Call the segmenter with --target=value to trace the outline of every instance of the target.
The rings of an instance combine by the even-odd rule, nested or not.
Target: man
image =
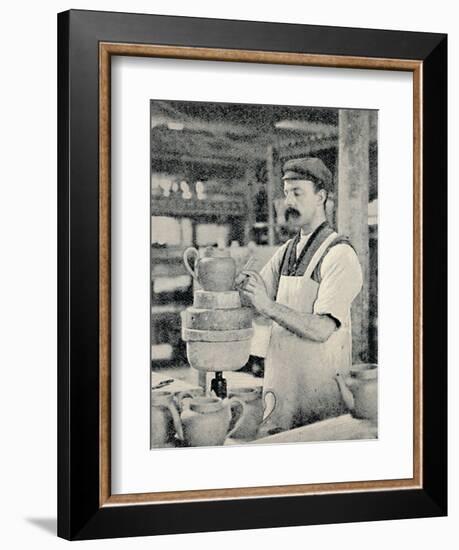
[[[292,209],[286,209],[284,216],[285,216],[285,222],[279,229],[279,238],[282,243],[286,242],[290,238],[294,237],[299,232],[300,228],[298,224],[298,218],[292,211]]]
[[[296,216],[300,232],[280,247],[258,276],[248,272],[243,291],[259,314],[271,320],[265,362],[264,395],[275,396],[275,408],[264,423],[265,434],[285,430],[344,412],[343,404],[335,378],[336,374],[347,375],[351,364],[351,333],[350,306],[362,287],[362,274],[357,255],[347,239],[337,234],[326,221],[325,204],[332,185],[332,175],[320,159],[309,157],[286,161],[283,170],[284,193],[288,215]],[[254,347],[259,347],[256,330],[254,338]]]

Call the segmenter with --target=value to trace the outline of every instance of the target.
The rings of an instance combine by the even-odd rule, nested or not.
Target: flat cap
[[[332,174],[320,158],[313,157],[305,157],[301,158],[291,159],[286,161],[283,167],[283,175],[282,180],[305,180],[312,177],[316,180],[319,180],[327,191],[331,191],[333,181]]]

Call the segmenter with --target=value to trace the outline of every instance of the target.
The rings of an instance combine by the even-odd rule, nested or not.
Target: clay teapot
[[[174,433],[181,440],[183,440],[183,434],[182,425],[173,394],[167,391],[153,391],[151,397],[151,439],[150,441],[151,447],[161,447],[174,446]]]
[[[368,419],[373,421],[377,421],[377,402],[378,376],[376,364],[360,364],[353,365],[350,371],[350,374],[345,380],[338,372],[335,378],[345,404],[355,418]]]
[[[234,398],[225,399],[223,400],[217,397],[199,397],[191,399],[184,399],[182,402],[182,413],[181,418],[185,443],[190,447],[223,445],[226,438],[230,436],[238,427],[244,411],[244,405],[241,400]]]
[[[199,253],[197,249],[193,247],[189,247],[185,251],[183,255],[184,264],[187,270],[205,291],[221,292],[225,291],[229,291],[233,289],[236,273],[236,264],[228,249],[209,247],[205,248],[202,254],[202,258],[199,257]],[[194,256],[194,269],[192,269],[189,262],[190,256]]]
[[[230,391],[230,397],[234,397],[240,400],[244,403],[244,411],[237,425],[232,431],[231,437],[235,439],[252,440],[256,437],[259,425],[261,424],[263,417],[263,403],[261,393],[261,388],[247,387],[243,388],[235,388]]]

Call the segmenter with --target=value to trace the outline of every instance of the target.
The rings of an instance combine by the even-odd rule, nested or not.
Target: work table
[[[353,418],[350,414],[345,414],[340,416],[320,421],[304,426],[255,440],[250,443],[255,444],[268,444],[287,443],[302,442],[325,441],[377,439],[377,425],[370,420]]]
[[[254,440],[250,442],[229,438],[225,441],[225,445],[268,444],[331,441],[356,440],[366,440],[377,439],[377,425],[371,421],[363,419],[358,419],[353,417],[349,414],[345,414],[337,417],[331,418],[269,436]],[[174,379],[174,381],[160,389],[174,393],[186,391],[193,391],[200,392],[202,390],[198,384],[192,384],[180,380]],[[155,373],[152,373],[151,379],[152,387],[171,377]]]

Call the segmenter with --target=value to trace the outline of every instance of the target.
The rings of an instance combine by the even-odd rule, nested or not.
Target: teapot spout
[[[353,411],[355,407],[355,404],[353,395],[340,373],[336,373],[335,378],[343,400],[347,408],[351,411]]]

